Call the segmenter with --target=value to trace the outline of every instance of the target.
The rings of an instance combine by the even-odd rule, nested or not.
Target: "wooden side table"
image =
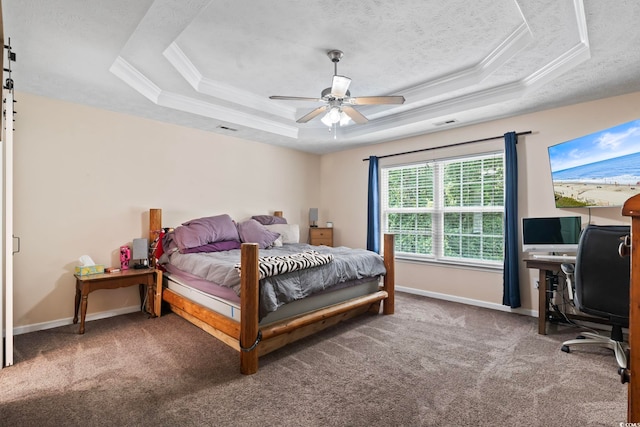
[[[320,245],[333,246],[333,228],[325,227],[310,227],[309,232],[309,244],[314,245]]]
[[[80,323],[79,334],[83,334],[85,330],[85,321],[88,302],[88,294],[99,289],[113,289],[135,285],[139,285],[140,289],[141,305],[144,301],[145,288],[147,297],[146,311],[155,317],[160,315],[160,301],[162,282],[162,271],[151,268],[146,269],[129,269],[114,273],[107,273],[84,276],[74,275],[76,279],[75,308],[75,312],[73,320],[74,324],[78,323],[78,313],[80,310]],[[140,308],[144,310],[145,306]]]

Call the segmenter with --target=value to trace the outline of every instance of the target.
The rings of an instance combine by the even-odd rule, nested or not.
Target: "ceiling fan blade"
[[[351,80],[350,78],[344,76],[334,75],[333,78],[331,90],[331,96],[338,98],[343,98],[345,97],[350,84]]]
[[[296,120],[297,123],[305,123],[309,121],[317,116],[323,112],[327,110],[327,106],[323,104],[323,106],[317,108]]]
[[[302,101],[306,101],[321,102],[324,100],[320,98],[303,97],[283,96],[271,96],[268,98],[276,100],[285,100]]]
[[[342,111],[350,117],[355,123],[360,124],[364,124],[368,122],[368,119],[353,107],[343,105],[342,107]]]
[[[356,97],[350,98],[348,102],[353,105],[368,105],[391,104],[402,104],[405,102],[405,98],[402,96],[372,96],[368,97],[366,96],[364,97]]]

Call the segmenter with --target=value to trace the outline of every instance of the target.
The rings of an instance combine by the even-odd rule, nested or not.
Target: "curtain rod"
[[[442,148],[446,148],[458,146],[472,143],[481,142],[497,139],[504,138],[504,134],[499,136],[497,136],[480,139],[462,142],[453,144],[427,148],[414,150],[391,154],[386,155],[378,156],[379,159],[384,158],[416,153],[419,152],[428,151]],[[516,133],[517,136],[531,134],[533,131],[525,131]],[[369,158],[366,158],[362,161],[369,161]]]

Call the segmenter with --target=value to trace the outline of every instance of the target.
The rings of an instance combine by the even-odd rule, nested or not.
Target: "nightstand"
[[[309,232],[309,244],[314,245],[318,245],[333,246],[333,228],[314,227],[310,227]]]
[[[85,320],[88,302],[88,294],[99,289],[113,289],[130,286],[139,285],[140,289],[141,305],[145,300],[145,289],[146,291],[146,307],[140,307],[147,310],[152,316],[160,316],[160,301],[162,282],[162,271],[151,268],[146,269],[130,269],[112,273],[97,274],[84,276],[74,275],[76,280],[75,311],[73,322],[74,324],[78,323],[78,314],[80,314],[80,323],[79,334],[83,334],[85,330]]]

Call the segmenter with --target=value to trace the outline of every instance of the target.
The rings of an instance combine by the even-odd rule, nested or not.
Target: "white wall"
[[[531,130],[533,134],[519,137],[518,145],[519,175],[519,217],[570,215],[581,215],[585,225],[589,220],[589,212],[593,224],[630,224],[630,219],[621,216],[620,208],[575,209],[555,209],[547,147],[559,143],[635,119],[640,118],[640,93],[627,95],[490,122],[326,155],[321,158],[321,221],[334,221],[335,244],[357,247],[366,247],[367,195],[368,162],[362,162],[364,158],[451,144],[501,135],[510,131],[522,132]],[[396,264],[396,284],[427,293],[440,293],[459,299],[469,298],[478,302],[501,305],[502,299],[502,273],[407,262],[398,260]],[[521,262],[521,289],[522,309],[532,311],[537,310],[538,297],[535,282],[537,271],[526,270]],[[496,143],[484,143],[476,145],[466,145],[457,149],[435,150],[422,154],[431,158],[471,152],[486,147],[493,147]],[[418,155],[393,157],[383,161],[402,163],[417,159]]]
[[[19,111],[15,125],[15,235],[21,237],[20,253],[14,255],[15,277],[14,324],[19,331],[27,326],[55,322],[68,322],[73,315],[74,285],[73,269],[80,255],[89,254],[98,264],[119,265],[118,248],[135,238],[148,236],[148,208],[163,208],[164,226],[201,216],[228,213],[238,221],[253,215],[282,210],[290,223],[301,223],[302,239],[307,239],[308,207],[318,205],[319,156],[248,141],[17,92]],[[97,291],[89,296],[88,315],[140,305],[137,287]]]

